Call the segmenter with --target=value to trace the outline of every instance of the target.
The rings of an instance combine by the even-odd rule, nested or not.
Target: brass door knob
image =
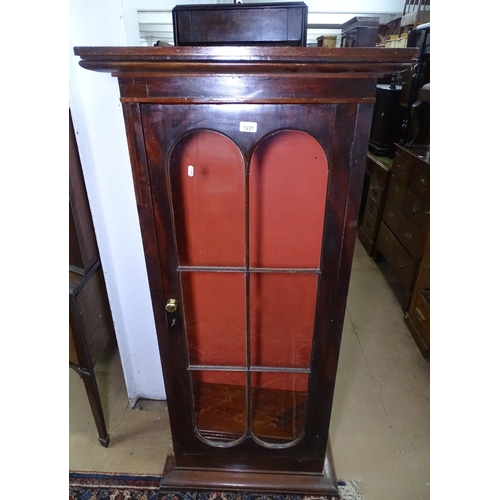
[[[176,311],[178,307],[178,301],[175,299],[169,299],[165,307],[166,311],[170,313],[172,313]]]

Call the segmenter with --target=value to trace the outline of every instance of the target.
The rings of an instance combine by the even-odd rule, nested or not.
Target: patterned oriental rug
[[[168,491],[158,489],[161,476],[157,475],[91,472],[85,472],[69,471],[69,500],[330,500],[331,497],[323,496],[292,495],[276,493],[260,493],[242,492]],[[359,490],[359,481],[354,480],[350,481],[338,480],[339,490],[342,500],[365,500]]]

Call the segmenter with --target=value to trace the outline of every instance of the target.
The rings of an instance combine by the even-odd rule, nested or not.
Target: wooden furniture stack
[[[333,396],[348,289],[377,77],[409,68],[416,49],[345,49],[282,47],[77,47],[75,51],[85,69],[111,72],[118,80],[128,139],[132,169],[172,431],[173,454],[168,456],[160,488],[245,490],[339,496],[328,440]]]
[[[400,145],[396,145],[395,155],[381,224],[376,244],[376,252],[382,254],[399,278],[404,287],[405,295],[403,309],[406,310],[414,287],[417,273],[424,251],[425,238],[428,230],[430,209],[430,163],[427,159],[428,147],[422,147],[408,148]]]
[[[110,444],[94,369],[96,363],[115,334],[100,259],[77,146],[73,124],[70,112],[69,123],[69,366],[82,377],[98,432],[99,441],[105,448]]]
[[[355,17],[341,25],[341,47],[375,47],[377,40],[379,25],[379,17]]]
[[[403,14],[400,23],[401,28],[409,26],[417,27],[419,25],[430,22],[430,0],[405,0],[405,6],[404,4]]]

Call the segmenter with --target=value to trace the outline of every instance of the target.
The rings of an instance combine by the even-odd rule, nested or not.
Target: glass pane
[[[282,131],[268,137],[258,144],[251,159],[250,172],[249,222],[250,236],[250,267],[285,268],[319,268],[326,194],[328,167],[326,156],[320,144],[311,136],[303,132],[295,131]]]
[[[190,272],[184,271],[180,272],[186,332],[190,364],[198,365],[223,366],[246,366],[246,316],[245,273],[223,272]]]
[[[315,315],[318,274],[280,273],[254,273],[250,276],[250,341],[251,365],[257,366],[299,368],[309,368]]]
[[[245,257],[245,194],[243,158],[238,148],[231,140],[219,133],[201,129],[182,138],[173,149],[170,160],[171,185],[179,259],[181,265],[200,266],[243,266]]]
[[[212,371],[190,371],[193,390],[195,421],[196,428],[202,437],[215,443],[229,443],[238,439],[245,435],[247,428],[247,411],[246,372]]]
[[[251,376],[252,392],[252,430],[254,435],[263,442],[270,444],[283,444],[292,442],[301,437],[304,429],[307,399],[308,374],[301,373],[263,372],[252,372]]]

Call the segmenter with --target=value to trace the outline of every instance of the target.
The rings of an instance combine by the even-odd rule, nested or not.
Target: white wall
[[[69,5],[69,91],[71,109],[105,277],[129,399],[133,407],[137,398],[164,399],[165,395],[139,226],[122,112],[117,81],[107,73],[91,72],[80,67],[73,53],[73,46],[140,45],[135,2],[131,0],[70,0]]]

